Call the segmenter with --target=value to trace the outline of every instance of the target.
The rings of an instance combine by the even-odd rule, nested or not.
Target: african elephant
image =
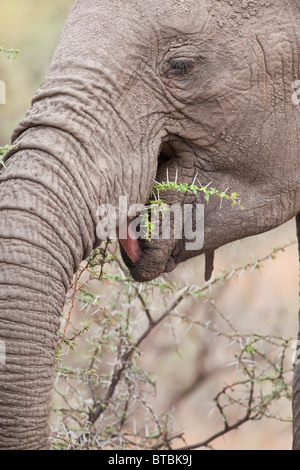
[[[212,268],[213,253],[219,247],[232,241],[271,230],[300,213],[299,175],[299,109],[292,97],[292,84],[299,78],[300,6],[298,0],[243,1],[237,0],[89,0],[77,0],[65,25],[50,68],[26,115],[13,132],[12,143],[18,147],[7,155],[5,172],[0,177],[0,305],[1,323],[0,338],[6,349],[6,362],[0,365],[0,447],[6,449],[43,449],[48,447],[48,402],[53,379],[54,352],[60,315],[71,280],[80,263],[99,242],[96,231],[99,221],[98,206],[104,203],[117,207],[120,196],[127,197],[129,205],[146,204],[155,181],[175,180],[192,184],[196,177],[204,186],[211,182],[216,188],[238,192],[245,210],[232,209],[230,202],[212,198],[204,207],[204,243],[200,249],[187,250],[185,238],[156,239],[149,242],[135,238],[121,241],[123,257],[136,281],[146,281],[175,268],[177,264],[192,256],[206,254],[208,277]],[[196,204],[200,195],[178,193],[170,190],[160,196],[169,204]],[[299,420],[295,427],[295,449],[300,447]],[[298,420],[299,410],[295,404],[295,415]]]

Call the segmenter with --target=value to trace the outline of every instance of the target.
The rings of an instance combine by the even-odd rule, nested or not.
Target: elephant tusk
[[[214,267],[214,251],[212,251],[205,254],[205,281],[209,281],[212,275],[212,274]]]

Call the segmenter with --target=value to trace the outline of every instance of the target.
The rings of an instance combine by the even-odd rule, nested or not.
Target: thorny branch
[[[118,362],[121,364],[119,367],[115,366],[114,372],[112,376],[111,382],[106,395],[104,399],[94,412],[92,412],[89,418],[90,423],[94,424],[101,414],[106,408],[115,391],[116,387],[120,380],[121,376],[125,369],[129,364],[129,360],[136,349],[141,345],[145,338],[149,336],[154,328],[162,322],[180,303],[183,300],[184,296],[182,293],[163,313],[156,321],[152,321],[142,335],[138,339],[135,345],[125,352]]]
[[[220,274],[202,286],[186,285],[182,290],[162,279],[149,283],[143,288],[132,281],[119,258],[111,251],[108,242],[93,253],[78,273],[73,284],[73,293],[69,296],[71,304],[59,345],[60,350],[65,343],[68,347],[88,329],[87,325],[66,337],[67,332],[71,327],[71,315],[76,303],[80,303],[80,309],[93,310],[92,315],[100,328],[98,339],[92,342],[92,352],[87,368],[74,370],[62,366],[58,366],[58,380],[67,382],[66,390],[57,389],[57,393],[62,399],[65,406],[58,409],[63,417],[64,431],[54,431],[54,447],[83,448],[103,448],[107,447],[155,449],[176,447],[183,450],[205,447],[211,448],[212,442],[249,421],[268,417],[285,420],[272,412],[272,404],[281,398],[290,396],[290,371],[285,362],[292,341],[281,338],[240,332],[233,323],[221,312],[208,294],[215,285],[222,285],[233,276],[240,276],[246,271],[251,271],[260,267],[264,261],[274,259],[278,253],[295,243],[291,242],[271,251],[268,255]],[[196,326],[224,339],[236,347],[235,358],[230,365],[236,367],[239,379],[223,387],[214,400],[214,412],[218,413],[223,423],[223,428],[197,444],[178,447],[178,440],[184,440],[184,431],[172,432],[172,419],[169,413],[158,415],[149,404],[143,388],[145,384],[154,390],[156,386],[149,374],[138,369],[140,348],[144,342],[164,320],[176,318],[192,327]],[[206,300],[225,327],[200,320],[178,309],[187,298]],[[113,300],[109,307],[101,306],[102,295],[92,295],[88,288],[89,280],[99,279],[107,285],[115,286]],[[170,295],[171,301],[158,315],[150,305],[152,289],[160,288],[166,304]],[[212,371],[204,372],[178,395],[187,396],[203,380],[209,377]],[[143,407],[151,423],[136,429],[135,412]],[[108,353],[112,358],[113,368],[111,373],[106,373],[101,358]],[[135,328],[141,321],[142,311],[148,322],[135,338]],[[81,389],[70,384],[73,379],[78,379],[80,387],[88,389],[88,398],[83,399]],[[243,412],[241,417],[232,420],[232,407]],[[104,266],[110,266],[113,261],[118,267],[118,272],[110,273]]]

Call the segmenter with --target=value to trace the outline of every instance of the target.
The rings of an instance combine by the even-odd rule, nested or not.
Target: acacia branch
[[[250,420],[248,413],[245,416],[232,425],[228,426],[225,426],[224,429],[212,435],[212,436],[205,440],[196,444],[194,444],[178,448],[175,450],[181,450],[179,451],[196,449],[202,447],[208,447],[209,444],[216,439],[236,429],[242,425],[243,424]]]
[[[148,327],[135,343],[129,350],[125,352],[118,362],[121,364],[119,367],[116,365],[114,370],[110,384],[105,397],[92,413],[90,413],[89,419],[90,425],[93,425],[107,407],[111,399],[120,380],[122,374],[128,365],[131,357],[147,336],[178,306],[185,297],[185,293],[183,291],[177,298],[163,313],[157,320],[151,322]]]

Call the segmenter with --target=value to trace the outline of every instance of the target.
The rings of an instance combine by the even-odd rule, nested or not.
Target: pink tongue
[[[130,227],[130,225],[128,222],[127,227],[127,237],[119,240],[123,248],[130,259],[133,263],[136,263],[142,255],[142,251],[139,245],[138,241]],[[122,231],[124,231],[124,227],[122,227]]]

